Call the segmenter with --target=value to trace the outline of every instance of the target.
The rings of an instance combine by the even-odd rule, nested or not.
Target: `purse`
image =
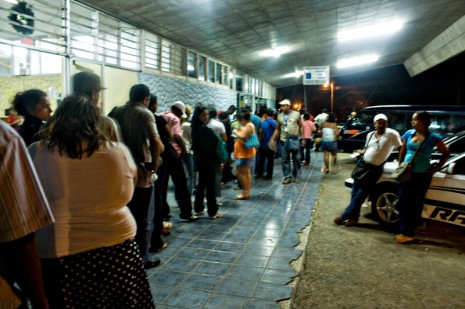
[[[373,165],[365,162],[362,157],[357,161],[357,162],[352,172],[351,176],[354,180],[363,185],[371,184],[375,184],[383,173],[383,163],[379,166]]]
[[[259,142],[257,134],[254,133],[253,132],[245,142],[245,147],[249,149],[252,148],[258,148],[260,146],[260,142]]]
[[[392,172],[391,176],[395,181],[399,183],[403,183],[409,180],[411,177],[413,169],[413,165],[414,161],[423,145],[429,136],[430,135],[427,135],[416,151],[411,161],[409,162],[401,162],[397,168]]]
[[[362,185],[372,184],[374,185],[382,175],[384,163],[378,166],[368,163],[363,160],[363,155],[358,159],[354,168],[351,175],[352,179],[353,179]],[[366,142],[364,147],[361,149],[365,149],[374,135],[375,133],[374,131]]]
[[[249,149],[252,148],[259,148],[260,144],[260,142],[256,133],[255,134],[255,130],[253,127],[253,133],[250,134],[248,138],[244,143],[245,147]]]
[[[300,140],[297,138],[288,138],[287,143],[288,141],[288,149],[292,151],[295,151],[300,149]]]
[[[392,178],[396,180],[394,181],[401,183],[405,182],[410,179],[412,172],[412,162],[403,162],[399,164],[399,166],[392,172],[391,177]]]

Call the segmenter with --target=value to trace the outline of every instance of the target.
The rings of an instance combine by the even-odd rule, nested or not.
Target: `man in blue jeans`
[[[367,140],[361,154],[363,162],[374,168],[377,178],[373,181],[363,182],[354,180],[350,203],[340,216],[334,219],[334,223],[337,225],[344,225],[347,227],[357,225],[360,213],[361,206],[382,174],[384,164],[393,149],[399,148],[402,144],[399,133],[396,131],[387,127],[388,123],[387,117],[383,114],[377,114],[374,118],[374,125],[375,131],[371,132],[367,134]]]
[[[273,118],[274,111],[268,108],[264,113],[262,117],[261,135],[259,152],[258,159],[258,163],[255,170],[256,174],[256,178],[261,178],[265,180],[271,180],[273,175],[273,171],[275,151],[269,147],[269,142],[272,137],[277,125],[275,120]],[[263,173],[266,172],[266,175]]]
[[[300,144],[300,137],[303,136],[303,129],[300,116],[300,113],[291,109],[289,100],[285,99],[279,103],[283,112],[277,116],[277,126],[272,136],[273,141],[276,141],[279,134],[279,142],[281,147],[282,168],[284,177],[282,183],[287,185],[293,181],[297,184],[299,182],[298,178],[301,165],[299,152],[301,144],[303,147],[306,142],[304,138]],[[291,157],[292,155],[293,168],[291,171]]]

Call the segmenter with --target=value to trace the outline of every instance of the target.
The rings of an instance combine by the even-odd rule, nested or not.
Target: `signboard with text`
[[[306,67],[303,67],[303,85],[322,85],[329,84],[330,72],[330,67],[328,66],[310,66]]]

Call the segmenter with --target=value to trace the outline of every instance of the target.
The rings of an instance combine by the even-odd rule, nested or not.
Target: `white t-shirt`
[[[221,135],[226,133],[225,127],[223,123],[221,121],[212,118],[207,124],[207,127],[211,128],[217,135],[221,136]]]
[[[186,147],[187,151],[189,154],[193,154],[193,152],[191,148],[192,144],[192,132],[191,123],[189,122],[183,122],[181,125],[181,126],[183,133],[182,137]]]
[[[118,244],[134,237],[136,232],[136,223],[130,211],[126,206],[133,194],[137,172],[135,164],[127,147],[120,143],[110,142],[104,142],[92,156],[79,159],[72,159],[64,155],[60,155],[57,149],[50,151],[45,143],[39,142],[33,144],[28,148],[55,218],[55,223],[40,230],[36,233],[41,258],[53,258],[67,256],[99,248]]]
[[[327,120],[328,116],[328,114],[326,113],[322,113],[318,115],[314,118],[314,124],[318,125],[318,126],[321,130],[321,125]]]
[[[368,144],[366,145],[365,152],[363,156],[364,161],[371,164],[378,166],[387,160],[389,156],[393,149],[400,147],[402,144],[400,136],[398,132],[390,128],[386,128],[385,133],[381,137],[377,138],[375,132],[370,132],[367,136],[367,140]]]

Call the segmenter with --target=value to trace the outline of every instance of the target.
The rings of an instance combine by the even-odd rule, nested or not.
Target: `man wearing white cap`
[[[295,111],[290,108],[290,102],[287,98],[279,103],[283,112],[277,116],[277,126],[271,140],[276,141],[279,134],[280,148],[281,152],[283,176],[284,176],[282,183],[285,184],[289,184],[293,180],[297,183],[301,163],[300,156],[300,144],[299,146],[300,137],[303,136],[303,129],[299,112]],[[290,164],[291,157],[292,155],[293,167],[292,171]],[[302,139],[302,146],[305,146],[305,139]]]
[[[334,223],[338,225],[344,225],[348,227],[356,225],[358,222],[361,206],[374,186],[382,175],[384,163],[388,158],[392,150],[399,148],[402,144],[400,136],[398,132],[387,127],[388,120],[385,114],[378,114],[373,118],[375,131],[371,132],[367,134],[367,140],[363,149],[361,155],[352,175],[354,181],[352,189],[351,199],[350,203],[340,216],[334,219]],[[364,175],[362,178],[356,175]],[[361,173],[354,173],[358,170]]]

